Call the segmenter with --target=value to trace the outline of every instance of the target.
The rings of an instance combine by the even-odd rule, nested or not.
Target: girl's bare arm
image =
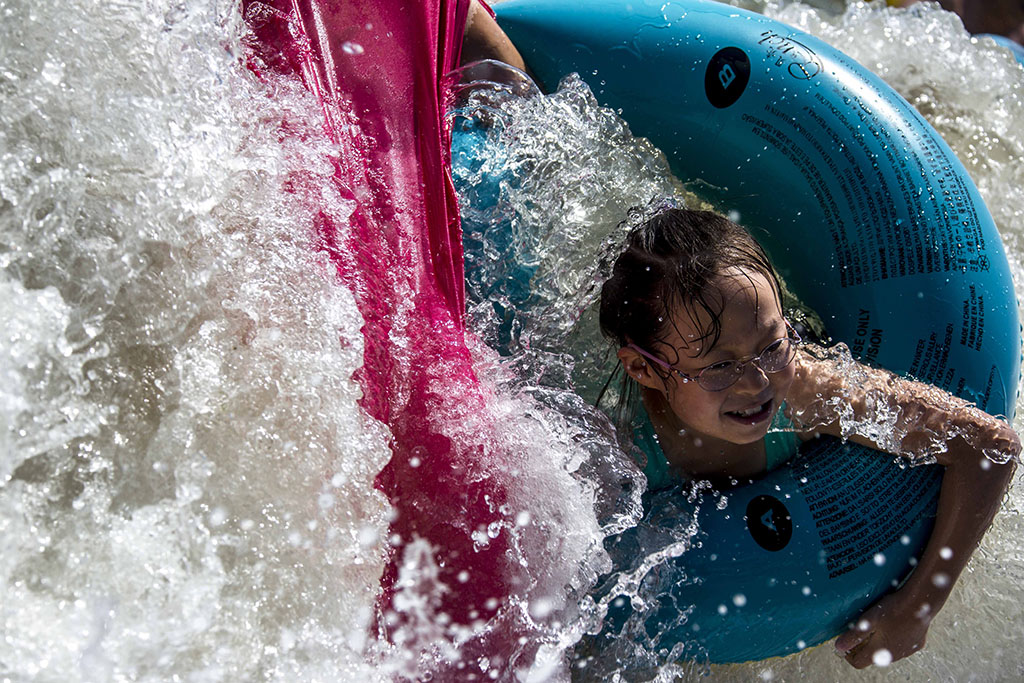
[[[837,638],[836,646],[854,667],[863,668],[875,661],[898,660],[924,647],[928,625],[944,603],[999,508],[1015,468],[1015,462],[1021,448],[1017,433],[1004,421],[991,416],[972,405],[930,385],[906,379],[833,355],[820,358],[804,352],[798,356],[796,378],[787,400],[795,424],[807,426],[805,436],[818,433],[844,437],[866,446],[919,461],[931,460],[945,466],[935,526],[917,566],[903,586],[880,600],[863,614],[856,627]]]

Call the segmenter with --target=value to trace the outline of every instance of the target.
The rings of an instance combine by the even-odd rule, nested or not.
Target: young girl
[[[870,665],[874,654],[885,648],[895,661],[923,648],[929,623],[942,605],[996,512],[1013,473],[1020,446],[1016,433],[1004,422],[936,388],[858,364],[853,374],[819,348],[804,344],[783,314],[779,281],[764,251],[743,228],[714,213],[674,209],[660,213],[632,232],[601,293],[600,321],[603,333],[615,342],[627,380],[620,407],[632,405],[643,411],[636,440],[649,459],[645,472],[653,489],[687,478],[721,480],[756,477],[784,463],[796,450],[797,442],[824,434],[847,437],[860,444],[910,458],[932,456],[945,467],[935,527],[916,568],[906,582],[867,610],[854,628],[837,638],[835,647],[857,669]],[[840,415],[862,424],[881,411],[900,411],[893,437],[882,443],[865,436],[841,434]]]

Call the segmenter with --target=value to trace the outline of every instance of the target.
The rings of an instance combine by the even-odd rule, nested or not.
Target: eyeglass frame
[[[761,356],[773,345],[787,339],[797,346],[803,341],[799,334],[788,321],[784,321],[788,331],[787,335],[776,339],[764,347],[760,353],[746,358],[720,362],[736,362],[738,369],[732,382],[725,386],[715,389],[710,389],[700,384],[700,377],[707,369],[719,363],[713,363],[700,369],[696,374],[691,376],[634,344],[630,343],[626,346],[644,357],[656,363],[668,371],[676,373],[686,382],[692,381],[706,391],[723,391],[734,385],[743,375],[748,364],[755,363],[760,370],[766,374],[773,374],[781,371],[795,360],[796,355],[795,351],[789,362],[777,370],[770,372],[764,369],[760,362]]]

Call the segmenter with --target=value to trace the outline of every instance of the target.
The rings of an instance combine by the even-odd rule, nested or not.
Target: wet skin
[[[784,400],[793,382],[795,372],[793,364],[776,373],[766,373],[754,362],[748,363],[736,383],[722,391],[708,391],[694,381],[685,381],[677,375],[655,370],[654,366],[633,350],[626,348],[619,351],[619,356],[630,375],[642,385],[644,403],[661,441],[670,465],[692,475],[744,477],[762,473],[765,468],[764,439],[772,419]],[[719,276],[710,286],[707,294],[720,304],[721,335],[714,345],[700,338],[700,330],[708,328],[710,317],[707,312],[682,305],[677,307],[662,343],[651,350],[684,374],[694,376],[704,368],[717,362],[754,358],[771,343],[788,334],[778,295],[770,281],[763,275],[748,270],[734,269]]]

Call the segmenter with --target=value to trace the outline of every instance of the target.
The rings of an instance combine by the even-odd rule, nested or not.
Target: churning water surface
[[[162,0],[70,0],[57,4],[0,0],[0,501],[0,678],[16,681],[185,680],[379,680],[415,668],[414,654],[376,640],[369,627],[384,561],[390,507],[371,482],[389,458],[387,432],[359,409],[360,317],[350,293],[337,283],[328,259],[313,247],[312,216],[321,208],[342,222],[352,209],[334,194],[318,104],[292,81],[259,80],[244,67],[244,26],[234,2]],[[951,144],[977,183],[1006,241],[1019,291],[1024,230],[1024,72],[1003,49],[964,34],[955,17],[930,7],[904,13],[862,3],[747,4],[822,37],[878,73],[913,103]],[[584,85],[570,81],[561,92],[519,114],[524,191],[500,207],[550,236],[534,263],[561,321],[581,319],[600,243],[638,198],[679,191],[655,151],[630,137],[613,115],[594,106]],[[621,470],[600,460],[615,457],[614,445],[590,410],[566,386],[567,359],[545,351],[545,340],[562,340],[586,369],[601,349],[586,347],[591,320],[585,313],[578,324],[529,329],[538,342],[511,363],[479,344],[472,348],[495,415],[509,415],[505,438],[532,441],[524,475],[538,484],[519,515],[568,540],[559,566],[537,562],[537,577],[591,577],[607,569],[600,539],[636,512],[627,505],[609,512]],[[1018,635],[1024,625],[1024,567],[1019,478],[986,540],[931,632],[927,650],[886,670],[855,674],[825,646],[779,661],[710,669],[712,680],[882,679],[995,680],[1024,674]],[[568,676],[557,663],[595,614],[574,585],[523,606],[539,623],[550,666],[536,665],[534,676]],[[501,327],[488,308],[471,310],[474,329],[485,337]],[[660,674],[698,677],[701,667],[667,668]],[[467,210],[486,210],[467,197]],[[553,512],[552,490],[563,497]]]

